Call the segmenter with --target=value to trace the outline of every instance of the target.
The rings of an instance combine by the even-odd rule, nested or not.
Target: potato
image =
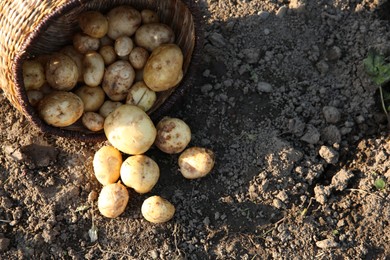
[[[25,61],[24,61],[22,66],[23,72],[23,79],[24,85],[26,90],[35,90],[40,89],[45,82],[46,81],[45,76],[44,66],[38,61],[34,60],[27,60]]]
[[[103,118],[100,114],[93,112],[86,112],[81,116],[82,124],[89,130],[95,132],[102,130],[104,126],[104,116]]]
[[[78,120],[83,114],[84,106],[82,100],[76,95],[71,92],[60,91],[56,91],[44,97],[39,103],[37,108],[39,115],[47,124],[58,127],[63,127],[68,126],[72,124]]]
[[[147,87],[145,83],[142,81],[138,81],[140,82],[137,82],[131,87],[126,99],[126,103],[129,104],[135,105],[139,107],[145,111],[147,111],[152,107],[156,100],[156,93]]]
[[[83,102],[84,106],[84,111],[87,112],[93,112],[99,110],[99,108],[103,105],[105,98],[105,94],[101,87],[90,87],[86,85],[84,85],[76,90],[74,93],[79,97],[80,97]]]
[[[97,38],[101,38],[106,35],[106,34],[108,30],[108,22],[105,16],[99,12],[97,11],[89,11],[82,13],[79,17],[79,25],[82,31],[86,34],[92,37]]]
[[[185,150],[179,157],[178,163],[179,165],[180,171],[185,178],[190,179],[194,179],[203,177],[207,175],[211,171],[213,167],[215,162],[215,158],[214,154],[211,150],[199,147],[193,147]]]
[[[68,56],[60,53],[55,53],[57,54],[52,55],[48,61],[46,65],[46,77],[47,81],[52,88],[58,90],[68,91],[74,88],[76,85],[79,77],[78,70],[76,63]]]
[[[73,38],[73,45],[75,49],[79,52],[83,54],[87,53],[89,51],[96,51],[99,49],[100,43],[99,39],[92,37],[83,33],[76,33]]]
[[[105,65],[109,65],[116,61],[117,59],[117,55],[113,46],[108,45],[104,45],[106,46],[102,46],[99,50],[99,54],[102,56]]]
[[[135,155],[127,158],[123,163],[120,170],[120,176],[122,181],[125,186],[132,188],[138,193],[142,194],[151,191],[159,179],[160,173],[159,167],[155,161],[145,155]]]
[[[106,217],[111,218],[115,218],[123,213],[128,203],[129,199],[129,194],[125,186],[120,183],[112,183],[114,184],[109,184],[103,187],[99,195],[98,200],[98,208],[101,214]]]
[[[152,121],[146,113],[141,109],[133,105],[125,104],[116,109],[106,117],[104,125],[104,131],[107,138],[110,143],[119,150],[127,154],[135,155],[138,154],[142,154],[148,150],[152,145],[156,137],[156,130]]]
[[[159,23],[160,20],[158,14],[154,11],[149,9],[145,9],[141,11],[141,16],[142,24],[155,23]]]
[[[157,132],[157,136],[155,141],[155,145],[162,151],[169,154],[174,154],[182,152],[186,147],[189,143],[191,139],[191,131],[189,127],[182,119],[176,118],[165,117],[156,125]]]
[[[108,23],[108,30],[107,34],[110,38],[115,40],[121,36],[132,36],[137,29],[141,23],[141,15],[139,11],[129,6],[122,5],[124,6],[119,6],[114,8],[109,11],[107,15]]]
[[[99,114],[103,116],[105,118],[112,112],[117,108],[122,105],[124,104],[120,102],[109,101],[111,100],[106,100],[100,108],[99,110]]]
[[[130,52],[129,57],[130,64],[134,67],[133,68],[137,70],[142,69],[145,65],[149,57],[149,54],[147,50],[141,47],[136,47]]]
[[[175,208],[170,202],[163,198],[159,196],[154,196],[147,198],[143,203],[141,207],[141,212],[144,218],[148,221],[154,223],[163,223],[168,221],[173,218],[175,212]]]
[[[104,61],[101,55],[98,53],[94,51],[89,51],[91,52],[86,53],[83,60],[83,75],[84,83],[89,86],[94,87],[95,87],[101,84],[104,74],[105,70],[105,66]]]
[[[31,89],[33,90],[28,90],[27,93],[26,92],[30,104],[33,106],[36,106],[39,102],[39,101],[43,99],[44,95],[42,91],[38,90],[37,90]]]
[[[145,24],[140,26],[137,30],[135,34],[135,43],[136,45],[144,48],[149,51],[152,51],[159,46],[163,44],[170,43],[174,43],[175,37],[173,30],[167,25],[160,23],[151,23],[149,24]]]
[[[77,67],[79,76],[78,81],[79,82],[83,82],[83,61],[84,55],[78,52],[72,45],[67,45],[69,46],[66,46],[60,50],[60,53],[62,53],[70,57],[75,63]]]
[[[166,90],[173,87],[178,84],[181,80],[183,76],[182,65],[183,67],[183,55],[181,49],[177,45],[173,44],[163,44],[155,49],[151,54],[145,66],[143,75],[144,81],[149,88],[157,92]]]
[[[115,41],[114,47],[116,54],[120,57],[128,56],[132,50],[134,46],[133,42],[131,38],[126,36],[119,36]],[[127,57],[126,58],[127,60]]]
[[[132,86],[135,76],[135,72],[134,70],[128,61],[117,61],[107,67],[106,71],[105,71],[102,85],[103,89],[109,98],[113,101],[120,101],[125,99],[131,86]]]
[[[117,182],[120,176],[120,172],[121,166],[123,162],[121,153],[114,146],[107,145],[100,148],[95,154],[93,160],[93,168],[96,179],[104,186],[110,184]]]

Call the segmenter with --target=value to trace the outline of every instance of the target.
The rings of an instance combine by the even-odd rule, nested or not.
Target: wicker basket
[[[77,19],[79,14],[88,10],[98,10],[104,13],[116,6],[127,4],[132,6],[139,10],[147,8],[157,11],[161,21],[172,28],[176,36],[176,42],[182,49],[184,56],[183,70],[185,75],[181,83],[173,89],[159,93],[156,103],[150,111],[151,118],[156,121],[166,112],[193,82],[195,62],[199,59],[202,39],[200,31],[201,17],[196,3],[192,0],[64,0],[1,0],[0,5],[0,87],[13,106],[17,108],[27,119],[44,133],[86,141],[98,141],[106,139],[103,132],[96,133],[90,132],[80,125],[76,124],[66,128],[60,128],[49,126],[41,120],[33,107],[29,104],[23,83],[22,74],[22,65],[25,60],[38,55],[52,53],[64,46],[71,43],[73,34],[78,30]]]

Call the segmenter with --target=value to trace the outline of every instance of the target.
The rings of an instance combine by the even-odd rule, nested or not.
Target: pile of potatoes
[[[100,131],[104,128],[104,121],[110,113],[123,104],[137,105],[143,111],[148,111],[156,101],[159,92],[175,87],[183,79],[183,54],[179,46],[175,44],[175,35],[172,29],[159,21],[159,17],[155,11],[146,9],[139,11],[128,5],[121,5],[113,8],[105,14],[98,11],[87,11],[81,14],[78,21],[80,31],[75,33],[72,44],[64,47],[58,52],[33,58],[23,63],[23,76],[24,84],[30,104],[36,108],[40,117],[48,124],[57,127],[66,127],[80,121],[88,129],[93,132]]]

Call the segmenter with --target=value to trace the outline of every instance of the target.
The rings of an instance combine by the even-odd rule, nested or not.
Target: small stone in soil
[[[273,89],[272,85],[266,82],[259,82],[257,86],[257,90],[258,92],[262,92],[269,93],[273,91]]]
[[[321,146],[320,150],[319,151],[319,155],[329,164],[334,164],[338,162],[339,157],[339,153],[332,148],[327,146]]]
[[[348,183],[348,182],[354,175],[349,171],[342,169],[333,176],[330,186],[335,189],[339,191],[342,191],[347,187]]]
[[[334,124],[339,122],[341,117],[341,115],[339,111],[336,107],[330,106],[324,106],[322,110],[326,121],[328,123]]]
[[[316,242],[316,246],[322,249],[338,247],[340,245],[331,238],[328,239],[326,239],[319,241]]]
[[[316,144],[319,142],[320,138],[320,134],[318,130],[312,125],[307,125],[307,130],[305,134],[301,137],[301,140],[310,144]]]

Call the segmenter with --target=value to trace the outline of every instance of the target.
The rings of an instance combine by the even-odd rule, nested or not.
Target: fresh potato
[[[83,125],[89,130],[95,132],[102,130],[103,130],[104,124],[104,116],[103,118],[100,114],[93,112],[85,112],[81,118],[82,122]]]
[[[173,30],[168,26],[164,24],[160,23],[151,23],[149,24],[145,24],[140,26],[137,30],[135,34],[135,41],[136,45],[144,48],[149,51],[152,51],[159,46],[163,44],[170,43],[174,43],[175,37]]]
[[[100,43],[99,39],[92,37],[83,33],[76,33],[73,38],[73,45],[75,49],[79,52],[83,54],[87,53],[89,51],[96,51],[99,49]]]
[[[149,54],[147,50],[141,47],[136,47],[130,52],[129,57],[130,64],[134,67],[133,68],[137,70],[142,69],[145,65],[149,57]]]
[[[176,118],[165,117],[156,125],[157,132],[157,136],[155,141],[155,145],[162,151],[169,154],[176,154],[182,152],[186,148],[189,143],[191,139],[191,131],[189,127],[182,119]]]
[[[125,99],[131,86],[132,86],[135,76],[135,72],[133,68],[128,61],[120,61],[115,62],[108,67],[105,72],[102,85],[103,89],[109,98],[113,101],[120,101]]]
[[[37,90],[31,89],[33,90],[28,90],[27,93],[26,92],[30,104],[33,106],[36,106],[39,102],[39,101],[43,99],[44,95],[42,91],[38,90]]]
[[[116,109],[106,117],[104,124],[104,131],[107,138],[110,143],[119,150],[130,155],[142,154],[148,150],[152,145],[156,137],[156,130],[152,121],[146,113],[141,109],[134,105],[124,104]]]
[[[129,199],[129,194],[125,186],[120,183],[112,183],[114,184],[109,184],[103,187],[99,195],[98,200],[98,208],[101,214],[106,217],[111,218],[115,218],[123,213],[128,203]]]
[[[173,87],[178,84],[181,80],[183,76],[182,65],[183,67],[183,55],[181,49],[177,45],[173,44],[163,44],[155,49],[151,54],[145,66],[143,75],[144,81],[149,88],[157,92],[166,90]]]
[[[108,30],[108,22],[105,16],[99,12],[97,11],[89,11],[82,13],[79,17],[79,25],[82,31],[86,34],[92,37],[97,38],[101,38],[106,35],[106,34]]]
[[[139,107],[145,111],[147,111],[152,107],[156,100],[156,94],[153,90],[149,89],[143,81],[138,81],[140,82],[137,82],[131,87],[126,99],[126,103],[129,104],[135,105]]]
[[[83,102],[84,106],[84,111],[87,112],[93,112],[98,111],[101,106],[103,105],[105,98],[105,94],[102,88],[100,87],[92,87],[85,85],[76,90],[74,93],[78,96],[80,97]]]
[[[67,45],[69,46],[66,46],[60,50],[60,53],[62,53],[70,57],[75,63],[78,69],[79,79],[78,77],[78,82],[83,82],[83,58],[84,58],[83,54],[79,53],[72,45]]]
[[[120,176],[120,172],[121,166],[123,162],[122,160],[122,156],[118,149],[112,146],[107,145],[102,147],[95,153],[93,161],[93,168],[96,179],[104,186],[109,184],[116,183]]]
[[[137,192],[141,194],[149,192],[154,187],[158,180],[160,175],[160,171],[158,166],[156,162],[149,157],[145,155],[135,155],[127,158],[123,163],[120,170],[120,176],[122,181],[125,186],[132,188]]]
[[[95,87],[101,84],[104,75],[105,69],[104,61],[101,55],[98,53],[94,51],[89,51],[91,52],[86,53],[83,60],[83,75],[84,83],[89,86],[94,87]]]
[[[39,103],[37,108],[39,115],[47,124],[58,127],[63,127],[68,126],[76,122],[82,115],[84,110],[84,106],[82,100],[76,95],[71,92],[60,91],[56,91],[44,97]]]
[[[112,112],[117,108],[122,105],[124,104],[120,102],[115,102],[110,100],[106,100],[100,108],[99,110],[99,114],[103,116],[105,118]]]
[[[142,24],[157,23],[161,22],[160,21],[158,14],[154,11],[149,9],[145,9],[141,11],[141,16]]]
[[[107,34],[110,38],[115,40],[121,36],[132,36],[137,29],[141,23],[141,15],[139,11],[129,6],[122,5],[124,6],[119,6],[114,8],[109,11],[107,15],[108,23],[108,30]]]
[[[24,85],[26,90],[35,90],[40,89],[45,82],[46,81],[45,76],[44,66],[38,61],[36,60],[27,60],[25,61],[24,61],[22,66],[23,70],[23,79]]]
[[[215,158],[214,154],[211,150],[199,147],[193,147],[187,149],[179,156],[179,160],[178,162],[180,170],[183,176],[188,179],[194,179],[203,177],[207,175],[211,171],[213,167],[215,162]]]
[[[131,38],[127,36],[119,36],[115,41],[114,47],[116,54],[120,57],[128,56],[132,50],[134,46],[133,42]],[[127,57],[126,58],[127,60]]]
[[[68,56],[60,53],[55,53],[57,54],[52,55],[46,65],[46,77],[47,81],[51,87],[57,90],[69,91],[75,87],[77,83],[79,77],[78,70],[76,63]]]
[[[106,46],[102,46],[99,50],[99,54],[102,56],[105,65],[109,65],[113,63],[117,60],[117,55],[113,46],[109,45],[104,45]]]
[[[170,202],[163,198],[159,196],[154,196],[147,198],[143,203],[141,207],[141,212],[144,218],[148,221],[154,223],[163,223],[168,221],[173,218],[175,212],[175,208]]]

